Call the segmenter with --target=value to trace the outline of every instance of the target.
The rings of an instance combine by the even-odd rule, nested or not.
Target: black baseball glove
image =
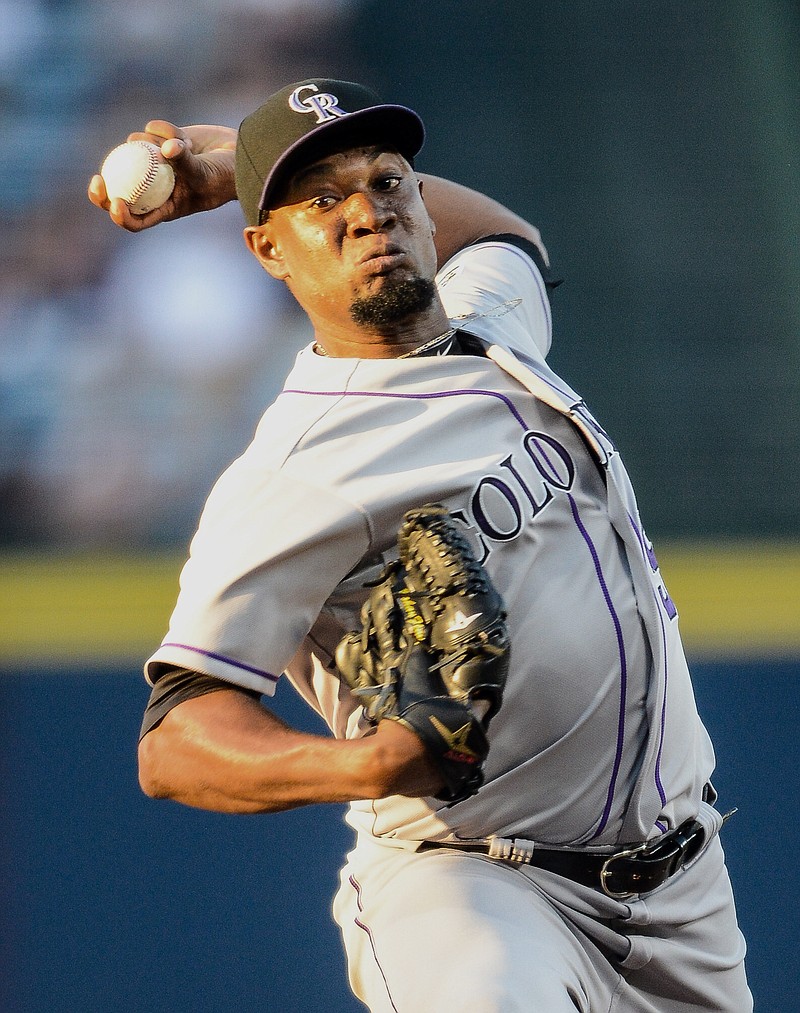
[[[447,786],[437,797],[452,804],[474,795],[483,782],[483,765],[489,749],[486,732],[501,703],[508,668],[510,647],[502,600],[450,514],[439,504],[430,504],[406,513],[399,534],[399,560],[389,564],[375,583],[361,611],[362,629],[345,635],[334,655],[339,673],[363,705],[366,716],[374,725],[383,720],[396,720],[416,732],[436,761]]]

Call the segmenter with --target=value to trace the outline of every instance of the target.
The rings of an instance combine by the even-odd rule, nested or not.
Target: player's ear
[[[269,222],[256,227],[247,226],[243,233],[246,245],[262,266],[271,276],[279,280],[285,280],[288,275],[288,270],[285,265],[279,244],[272,235],[272,231],[269,227]]]
[[[426,205],[425,205],[430,227],[432,237],[435,237],[436,233],[436,226]],[[425,204],[424,195],[423,191],[424,187],[422,178],[417,180],[420,197],[422,198],[423,204]]]

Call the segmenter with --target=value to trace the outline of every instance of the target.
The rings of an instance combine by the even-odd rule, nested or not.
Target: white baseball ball
[[[172,166],[164,160],[157,146],[148,142],[137,140],[123,143],[112,150],[107,156],[101,168],[101,172],[109,199],[120,197],[128,204],[133,214],[141,215],[161,206],[169,197],[174,187],[175,178]]]

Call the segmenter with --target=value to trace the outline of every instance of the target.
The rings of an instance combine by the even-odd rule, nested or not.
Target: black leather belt
[[[688,820],[679,827],[653,841],[605,853],[545,848],[524,840],[496,838],[487,843],[423,842],[418,850],[424,851],[442,848],[482,854],[498,860],[528,865],[560,875],[580,884],[594,888],[615,899],[623,899],[650,892],[663,884],[700,852],[705,840],[705,830],[697,820]]]

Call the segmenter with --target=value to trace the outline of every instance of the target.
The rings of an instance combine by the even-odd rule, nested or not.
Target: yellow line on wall
[[[688,653],[695,657],[756,657],[782,655],[800,658],[800,542],[750,542],[736,541],[727,543],[679,544],[659,549],[659,558],[662,574],[670,593],[678,608],[682,634]]]
[[[124,661],[137,664],[147,657],[163,637],[176,595],[182,556],[168,553],[130,556],[0,554],[0,663],[10,665],[40,663],[56,665],[84,661],[93,666]],[[662,574],[679,611],[683,638],[690,656],[715,658],[800,657],[800,542],[733,542],[725,543],[673,543],[659,548]]]
[[[59,663],[68,660],[102,661],[144,660],[163,638],[177,593],[182,558],[169,554],[122,556],[69,554],[65,555],[0,555],[0,661],[11,663],[35,661]]]

